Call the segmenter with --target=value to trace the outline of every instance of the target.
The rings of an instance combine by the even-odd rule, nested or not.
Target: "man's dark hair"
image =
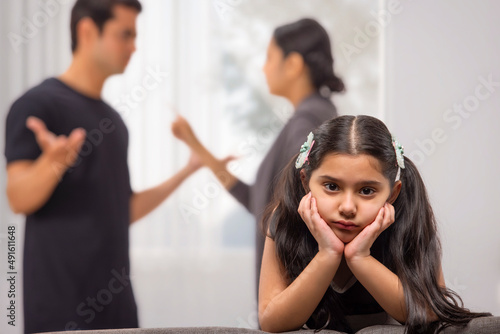
[[[77,45],[77,37],[76,28],[79,21],[85,17],[90,17],[96,24],[100,32],[102,32],[105,23],[113,17],[113,10],[114,6],[119,5],[129,7],[136,10],[140,13],[142,10],[142,4],[137,0],[77,0],[72,10],[70,28],[71,26],[71,35],[72,41],[71,48],[73,53],[76,49]]]

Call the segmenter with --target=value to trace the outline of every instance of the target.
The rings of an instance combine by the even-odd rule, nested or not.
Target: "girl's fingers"
[[[376,218],[375,217],[374,223],[378,223],[376,224],[381,225],[384,219],[386,211],[385,204],[379,211]]]
[[[313,197],[311,197],[311,219],[314,223],[318,224],[319,221],[321,225],[321,218],[318,211],[317,206],[316,199]]]
[[[395,212],[394,208],[391,204],[387,203],[384,205],[385,211],[385,213],[383,222],[382,226],[383,230],[382,231],[389,227],[395,220]]]
[[[384,230],[388,227],[394,222],[394,218],[395,214],[393,205],[386,203],[379,211],[376,217],[372,223],[368,225],[350,242],[348,247],[352,250],[353,249],[358,249],[358,252],[364,248],[370,249],[374,242]]]
[[[318,214],[317,203],[316,204],[316,199],[310,196],[310,200],[311,214],[313,215]]]
[[[299,206],[299,213],[313,235],[318,228],[318,227],[322,225],[322,219],[319,214],[317,207],[316,200],[312,195],[310,191],[306,196],[303,197]]]
[[[299,213],[305,222],[307,220],[305,219],[308,215],[307,212],[310,211],[310,193],[304,196],[299,204],[299,210],[298,208]]]
[[[378,236],[383,230],[384,222],[386,215],[387,209],[385,205],[379,210],[379,211],[375,219],[372,223],[365,227],[361,233],[365,232],[365,234],[375,234]]]
[[[311,208],[310,212],[311,218],[311,222],[317,227],[321,228],[325,228],[325,227],[329,229],[328,225],[321,216],[317,207],[317,202],[315,198],[311,196],[310,195],[311,201]]]

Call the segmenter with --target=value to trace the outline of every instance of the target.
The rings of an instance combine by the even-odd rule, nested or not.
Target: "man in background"
[[[71,31],[73,58],[70,67],[60,77],[47,79],[27,92],[12,104],[6,123],[7,194],[12,211],[26,215],[26,227],[24,257],[24,313],[25,333],[80,329],[129,328],[138,327],[137,309],[130,280],[129,249],[129,225],[151,212],[186,178],[199,168],[198,160],[192,156],[187,166],[170,179],[154,188],[137,193],[131,190],[127,159],[128,131],[119,114],[100,98],[105,80],[110,76],[124,71],[135,49],[136,19],[142,9],[138,0],[77,0],[71,13]]]

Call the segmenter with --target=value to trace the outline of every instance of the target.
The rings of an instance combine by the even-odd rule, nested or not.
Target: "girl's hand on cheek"
[[[364,228],[352,241],[345,245],[345,250],[344,254],[347,261],[370,256],[370,249],[375,241],[381,233],[391,225],[395,220],[395,214],[394,207],[387,202],[379,211],[375,220]]]
[[[330,251],[337,255],[342,255],[344,251],[344,244],[335,234],[327,223],[323,220],[319,214],[316,203],[316,199],[312,195],[310,192],[302,198],[299,206],[298,211],[303,220],[306,224],[310,232],[318,243],[319,251]]]

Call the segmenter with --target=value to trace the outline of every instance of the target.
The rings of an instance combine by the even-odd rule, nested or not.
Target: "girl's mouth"
[[[354,224],[354,223],[346,221],[336,221],[338,222],[333,222],[334,225],[339,228],[347,230],[352,230],[358,226]]]

